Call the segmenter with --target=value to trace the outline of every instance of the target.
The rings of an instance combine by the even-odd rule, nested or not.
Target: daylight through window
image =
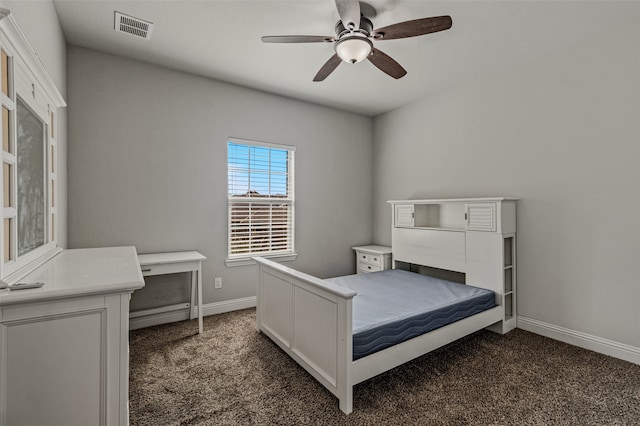
[[[294,147],[235,139],[228,141],[228,219],[229,223],[228,238],[228,255],[230,259],[247,257],[255,254],[262,255],[290,254],[294,252],[294,181],[293,177]]]

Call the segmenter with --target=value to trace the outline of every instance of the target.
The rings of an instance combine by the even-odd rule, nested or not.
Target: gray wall
[[[32,47],[35,51],[63,98],[67,99],[66,74],[66,42],[58,20],[57,15],[51,0],[31,1],[14,1],[4,0],[1,6],[10,10]],[[61,108],[58,112],[57,124],[58,164],[58,243],[61,247],[67,247],[67,112],[66,108]]]
[[[379,243],[390,243],[391,211],[385,200],[396,199],[510,195],[522,197],[518,207],[518,314],[534,319],[640,348],[640,284],[636,270],[640,259],[640,192],[637,187],[640,180],[640,54],[640,28],[638,24],[576,48],[535,61],[378,117],[374,123],[374,240]]]
[[[77,47],[68,46],[69,136],[69,243],[72,248],[123,245],[135,245],[140,253],[188,250],[199,250],[209,259],[203,265],[205,303],[233,299],[255,295],[256,266],[227,268],[224,263],[227,249],[227,191],[226,145],[229,136],[296,146],[296,247],[299,257],[291,266],[321,277],[353,273],[356,267],[351,246],[369,242],[372,226],[372,119],[239,87]],[[223,277],[223,289],[213,290],[213,278]]]

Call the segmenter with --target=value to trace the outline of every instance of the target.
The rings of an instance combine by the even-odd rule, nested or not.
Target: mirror
[[[18,97],[16,106],[17,150],[17,184],[18,256],[25,254],[45,244],[46,228],[45,222],[46,206],[46,127],[45,123]]]

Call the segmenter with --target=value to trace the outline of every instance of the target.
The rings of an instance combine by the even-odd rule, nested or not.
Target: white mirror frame
[[[11,57],[12,65],[8,68],[11,75],[10,100],[15,105],[17,94],[42,119],[48,132],[51,124],[50,119],[52,112],[57,118],[57,109],[66,107],[66,103],[15,20],[8,9],[0,8],[0,47]],[[46,216],[46,235],[45,244],[17,258],[17,250],[13,247],[14,259],[4,262],[4,226],[0,226],[0,279],[9,283],[15,282],[60,252],[61,248],[57,247],[57,237],[51,238],[51,215],[56,212],[51,203],[47,201]],[[48,194],[50,180],[57,181],[52,174],[52,166],[49,156],[51,152],[51,147],[55,145],[55,139],[48,134],[45,157],[47,160],[47,174],[46,185]],[[0,174],[0,188],[4,188],[3,174]],[[53,168],[57,173],[57,165],[53,163]],[[58,224],[53,224],[57,234]],[[15,110],[11,120],[15,120]],[[15,134],[10,137],[15,139]],[[56,188],[53,193],[58,193]],[[13,241],[12,246],[17,242]]]

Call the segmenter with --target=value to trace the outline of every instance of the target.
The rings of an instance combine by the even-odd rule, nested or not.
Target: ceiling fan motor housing
[[[368,37],[371,33],[373,29],[373,25],[371,21],[367,18],[361,14],[360,21],[360,25],[358,29],[353,30],[353,32],[358,32],[364,34]],[[343,24],[342,21],[338,21],[335,26],[335,30],[336,34],[339,38],[344,35],[352,32],[347,29]]]

